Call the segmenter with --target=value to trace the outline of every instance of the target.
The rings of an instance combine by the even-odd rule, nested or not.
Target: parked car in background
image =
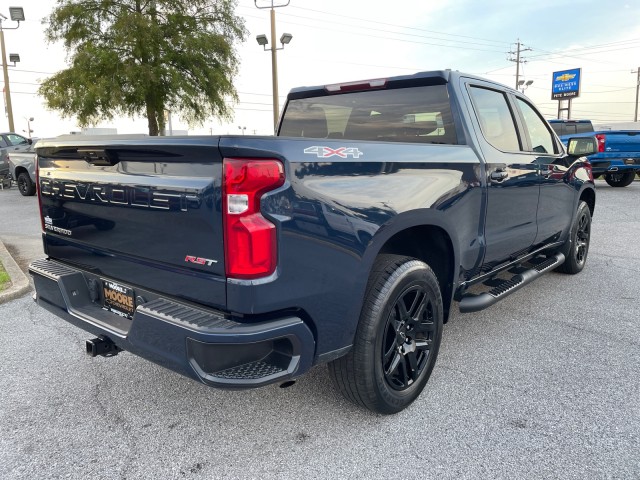
[[[27,149],[32,145],[32,140],[16,133],[8,132],[6,133],[0,133],[0,180],[2,180],[9,177],[9,170],[8,153],[13,152],[22,151]]]
[[[36,192],[36,154],[34,150],[34,144],[30,144],[27,149],[23,151],[13,152],[7,155],[9,167],[9,173],[16,182],[20,193],[24,196],[33,196]]]
[[[596,179],[603,175],[606,182],[613,187],[626,187],[632,183],[636,173],[640,173],[640,130],[595,130],[590,120],[548,120],[551,125],[565,145],[570,137],[596,136],[598,146],[598,152],[588,157],[593,169],[593,174]]]

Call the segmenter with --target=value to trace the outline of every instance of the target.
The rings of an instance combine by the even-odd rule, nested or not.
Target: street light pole
[[[20,21],[25,21],[24,12],[22,7],[9,7],[10,15],[12,21],[16,21],[18,25],[12,28],[3,28],[2,22],[9,19],[4,15],[0,13],[0,45],[2,57],[2,62],[3,68],[5,100],[7,111],[9,125],[9,129],[12,133],[15,131],[9,81],[4,34],[4,29],[17,29],[20,25]],[[11,54],[12,57],[15,56],[19,62],[19,58],[17,55]]]
[[[278,83],[277,66],[277,50],[275,47],[276,43],[275,10],[272,5],[270,12],[271,28],[271,47],[272,69],[272,84],[273,106],[274,133],[277,125],[279,113]]]
[[[256,7],[261,9],[266,8],[270,8],[271,45],[269,49],[271,50],[272,76],[273,113],[274,133],[277,126],[279,114],[278,76],[277,71],[277,50],[283,49],[285,44],[290,42],[292,36],[289,34],[283,34],[280,40],[282,44],[282,47],[276,49],[276,31],[275,8],[287,6],[291,0],[287,0],[284,4],[277,5],[271,0],[269,6],[258,6],[258,0],[253,0]],[[264,50],[267,50],[266,44],[268,43],[265,35],[258,35],[256,38],[259,45],[263,46]]]

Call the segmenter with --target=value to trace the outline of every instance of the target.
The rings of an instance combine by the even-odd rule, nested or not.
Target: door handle
[[[541,176],[545,179],[549,178],[553,175],[564,171],[556,165],[546,165],[547,169],[541,169]]]
[[[490,176],[491,180],[497,182],[501,182],[505,180],[509,175],[508,172],[505,171],[501,169],[498,169],[498,170],[491,172]]]

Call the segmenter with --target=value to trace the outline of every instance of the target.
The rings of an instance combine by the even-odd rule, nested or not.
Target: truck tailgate
[[[614,131],[610,132],[603,132],[606,138],[605,151],[608,152],[616,152],[633,154],[637,155],[640,150],[640,131]]]
[[[143,137],[134,139],[99,138],[55,140],[40,141],[37,150],[39,157],[39,180],[45,252],[52,258],[119,282],[135,290],[137,286],[216,307],[223,307],[226,303],[222,218],[220,208],[222,162],[218,148],[218,137],[158,138]]]

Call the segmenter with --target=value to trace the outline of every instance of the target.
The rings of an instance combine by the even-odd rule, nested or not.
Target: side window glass
[[[7,137],[9,141],[12,145],[19,145],[28,144],[27,139],[19,135],[13,134],[8,134]]]
[[[545,123],[531,106],[518,97],[517,101],[525,121],[525,127],[529,135],[533,152],[540,153],[552,154],[556,153],[552,134],[547,128]]]
[[[514,122],[511,112],[504,94],[497,91],[479,87],[471,87],[470,91],[474,102],[474,107],[484,136],[489,143],[496,148],[503,151],[520,151],[521,149]]]
[[[7,147],[8,145],[4,138],[5,137],[0,136],[0,148]]]

